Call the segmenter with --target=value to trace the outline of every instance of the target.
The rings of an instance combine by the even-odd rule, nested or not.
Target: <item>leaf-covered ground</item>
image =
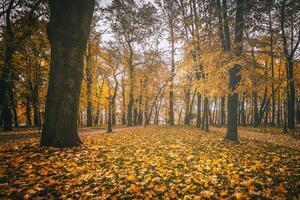
[[[0,197],[4,199],[11,198],[35,198],[42,197],[46,199],[53,198],[72,198],[87,197],[84,199],[97,198],[110,198],[114,199],[125,198],[154,198],[175,199],[179,198],[188,199],[199,199],[203,198],[216,199],[223,198],[238,199],[257,198],[261,199],[286,198],[300,198],[300,141],[281,135],[275,137],[282,137],[285,142],[276,143],[279,139],[268,141],[272,136],[265,137],[241,131],[241,140],[240,144],[228,143],[223,140],[225,133],[219,132],[206,133],[192,127],[176,127],[158,126],[160,127],[136,128],[131,128],[111,134],[104,133],[94,134],[86,134],[82,137],[85,145],[81,147],[69,149],[39,148],[37,139],[12,143],[2,144],[0,148]]]

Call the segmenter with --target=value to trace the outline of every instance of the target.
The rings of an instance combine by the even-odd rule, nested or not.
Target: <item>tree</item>
[[[226,140],[228,140],[238,142],[237,127],[237,117],[238,97],[238,93],[234,90],[236,89],[241,78],[240,74],[239,74],[241,66],[237,64],[235,64],[229,71],[229,89],[231,90],[231,94],[228,95],[228,106],[227,129]],[[244,4],[245,4],[244,0],[237,0],[236,10],[235,23],[235,33],[234,44],[235,42],[234,52],[236,56],[241,56],[242,54],[242,50],[243,46],[242,44],[243,40],[244,18]]]
[[[157,1],[157,3],[160,7],[162,11],[163,17],[165,20],[166,18],[165,22],[167,29],[169,35],[168,40],[171,46],[171,67],[170,74],[169,93],[169,114],[168,112],[169,118],[169,123],[172,127],[174,124],[174,85],[175,65],[175,45],[176,35],[175,35],[177,27],[179,10],[175,1],[165,0],[159,0],[161,1]]]
[[[13,122],[12,117],[14,116],[16,127],[18,123],[15,101],[14,85],[16,77],[14,68],[13,57],[16,51],[21,47],[24,40],[31,35],[33,29],[35,24],[41,16],[45,14],[44,2],[42,0],[34,1],[27,1],[27,2],[11,0],[4,1],[3,8],[4,12],[3,13],[5,17],[4,22],[4,53],[4,64],[0,78],[0,101],[1,107],[3,114],[3,119],[4,123],[3,130],[8,131],[12,130],[12,124]],[[17,22],[21,22],[21,27],[16,27]],[[19,10],[18,12],[14,12],[15,10]]]
[[[288,122],[286,126],[290,129],[295,129],[295,92],[294,71],[294,57],[295,53],[298,48],[300,41],[300,25],[295,22],[295,19],[299,19],[296,12],[297,8],[299,9],[299,3],[296,3],[296,1],[291,1],[289,7],[287,1],[283,0],[280,5],[280,25],[282,41],[283,51],[286,59],[286,63],[287,89],[287,112],[288,110],[287,117]],[[286,30],[286,26],[289,26],[290,30],[289,29],[290,34],[288,34]],[[285,16],[288,10],[289,16]],[[286,19],[290,16],[290,20]]]
[[[145,40],[150,37],[153,33],[157,25],[157,20],[155,15],[156,11],[155,7],[150,3],[139,5],[133,0],[114,0],[108,10],[110,14],[109,17],[111,21],[111,25],[114,32],[119,38],[118,39],[123,43],[126,54],[126,60],[127,64],[130,83],[129,84],[129,100],[127,108],[127,125],[132,127],[133,123],[134,95],[135,68],[138,64],[135,62],[135,58],[136,54],[134,46],[137,42],[141,42]]]
[[[81,0],[49,0],[50,14],[50,20],[48,26],[48,36],[51,46],[51,61],[49,82],[45,112],[45,119],[41,139],[41,146],[68,147],[78,146],[82,143],[77,132],[77,121],[79,102],[79,98],[83,73],[83,57],[89,35],[95,0],[79,1]]]
[[[230,42],[230,37],[228,21],[227,12],[227,0],[222,0],[222,8],[220,0],[217,0],[217,9],[218,19],[219,35],[222,47],[224,52],[226,52],[230,51],[231,47]],[[225,124],[225,97],[224,95],[221,99],[221,123],[222,125]]]

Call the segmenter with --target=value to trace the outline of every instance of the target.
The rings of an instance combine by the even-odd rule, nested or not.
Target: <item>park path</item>
[[[265,132],[247,130],[240,128],[238,130],[238,134],[239,138],[249,140],[253,140],[265,143],[268,143],[276,145],[285,146],[293,148],[300,149],[300,139],[297,139],[288,134],[280,133],[277,134]],[[221,133],[225,135],[227,130],[225,127],[210,127],[210,130],[213,131]]]
[[[240,139],[245,140],[253,140],[258,141],[264,143],[268,143],[276,145],[285,146],[293,148],[300,150],[300,139],[293,138],[291,135],[285,134],[275,134],[250,130],[246,130],[241,127],[238,131]],[[40,130],[17,130],[19,131],[5,132],[0,132],[0,144],[11,142],[15,142],[24,141],[32,139],[38,139],[40,136]],[[80,136],[91,136],[107,132],[105,127],[100,127],[98,128],[85,128],[79,129]],[[226,127],[219,127],[211,126],[209,131],[220,133],[225,136],[226,132]],[[113,129],[114,132],[124,131],[133,127],[120,126]],[[134,127],[135,128],[145,128],[144,126]]]
[[[33,129],[31,130],[21,130],[5,132],[0,132],[0,144],[8,143],[9,142],[13,142],[24,141],[32,139],[36,139],[40,138],[41,130]],[[106,127],[100,127],[98,128],[87,128],[79,129],[79,134],[80,136],[95,135],[101,133],[106,133]],[[117,132],[123,130],[129,129],[130,127],[121,126],[113,129],[113,132]]]

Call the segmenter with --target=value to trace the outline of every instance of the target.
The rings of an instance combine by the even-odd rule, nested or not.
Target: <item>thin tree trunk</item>
[[[173,81],[175,73],[175,47],[174,42],[175,44],[174,37],[174,33],[173,26],[170,27],[171,43],[171,67],[170,80],[169,103],[169,122],[171,126],[174,126],[174,93],[173,89],[174,85],[174,81]]]
[[[125,87],[124,76],[122,76],[122,125],[126,125],[126,103],[125,94],[126,90],[125,92]]]
[[[270,5],[269,12],[269,22],[270,40],[270,49],[271,63],[271,67],[272,85],[272,114],[271,125],[274,126],[275,122],[275,107],[276,103],[275,100],[274,77],[274,64],[273,41],[273,36],[272,19],[272,14],[271,7]]]
[[[196,127],[199,128],[201,127],[201,94],[199,93],[197,93],[197,107],[196,122]]]
[[[87,45],[86,65],[86,89],[87,107],[87,127],[91,127],[93,125],[92,112],[92,92],[91,88],[92,82],[91,62],[91,42],[89,41]]]
[[[29,95],[26,99],[26,126],[32,126],[31,113],[31,109]]]
[[[130,44],[128,44],[130,52],[130,56],[128,60],[129,72],[130,85],[129,92],[129,100],[127,110],[127,126],[132,126],[133,124],[133,118],[134,100],[134,96],[133,92],[134,88],[134,74],[133,57],[133,52],[132,48]]]

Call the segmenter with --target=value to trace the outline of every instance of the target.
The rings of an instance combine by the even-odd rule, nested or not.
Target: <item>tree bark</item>
[[[208,99],[206,96],[204,99],[204,111],[202,119],[202,130],[206,130],[204,131],[209,132],[209,124],[208,126],[209,120],[209,110]]]
[[[31,114],[30,98],[29,95],[28,97],[27,95],[26,102],[26,126],[30,126],[32,125]]]
[[[221,45],[224,51],[230,51],[230,38],[228,22],[227,11],[227,4],[226,0],[222,0],[222,8],[220,0],[217,0],[218,18],[219,35],[221,43]],[[225,124],[225,120],[226,116],[225,115],[225,97],[224,95],[221,99],[220,120],[220,124],[223,125]]]
[[[48,90],[45,111],[45,122],[43,128],[40,146],[67,147],[71,147],[78,146],[82,143],[79,137],[77,127],[77,121],[79,102],[79,98],[83,73],[83,57],[88,39],[95,0],[88,0],[84,1],[78,0],[49,0],[50,14],[50,20],[48,26],[48,36],[51,46],[51,54],[50,73]]]
[[[90,42],[89,40],[87,47],[86,64],[86,88],[87,86],[86,90],[87,106],[87,127],[91,127],[93,125],[92,112],[92,92],[91,87],[92,83],[91,60],[91,51]]]
[[[129,88],[129,100],[127,110],[127,126],[132,126],[133,124],[133,114],[134,100],[134,96],[133,92],[134,88],[134,74],[133,57],[133,51],[131,46],[130,43],[128,44],[129,48],[130,56],[128,60],[129,72],[130,85]]]
[[[13,68],[12,70],[13,65],[12,61],[14,52],[15,51],[13,45],[14,37],[11,26],[11,21],[10,17],[14,3],[16,1],[12,0],[9,3],[8,8],[6,12],[5,23],[6,23],[5,38],[5,44],[6,42],[5,51],[5,63],[3,67],[0,83],[0,89],[2,93],[0,102],[2,106],[3,118],[3,131],[10,131],[13,129],[12,124],[12,116],[13,118],[12,109],[12,105],[11,98],[10,94],[12,93],[12,78]]]
[[[174,83],[173,83],[175,72],[175,53],[174,36],[173,23],[170,27],[171,45],[171,65],[170,82],[169,100],[169,120],[170,126],[174,126],[174,90],[173,92]]]
[[[201,127],[201,94],[197,92],[197,107],[196,122],[196,127],[199,128]]]
[[[293,74],[293,62],[290,58],[287,62],[287,70],[288,68],[287,75],[288,84],[287,86],[289,91],[288,93],[287,100],[287,104],[288,118],[287,127],[290,129],[295,129],[295,88]]]
[[[285,25],[286,19],[286,1],[282,1],[281,3],[280,14],[280,21],[281,35],[283,44],[283,48],[286,59],[286,65],[287,87],[287,128],[290,129],[295,129],[295,86],[294,82],[293,65],[293,61],[294,55],[300,43],[300,30],[298,30],[298,36],[296,42],[294,46],[294,20],[291,20],[291,28],[290,33],[291,39],[290,45],[288,45],[286,32],[285,29],[286,23]],[[289,15],[293,18],[293,12]]]
[[[297,116],[296,119],[297,123],[300,123],[300,99],[297,99],[297,103],[296,116]]]
[[[269,12],[269,22],[270,40],[270,49],[271,63],[271,67],[272,85],[272,112],[271,125],[274,126],[275,124],[275,104],[276,106],[275,97],[274,80],[274,64],[273,41],[273,35],[272,18],[272,14],[271,7],[270,5]]]
[[[237,115],[238,97],[238,93],[234,92],[241,78],[239,74],[241,66],[236,64],[229,71],[229,89],[231,90],[231,94],[229,94],[228,99],[228,116],[226,140],[228,140],[238,142],[237,125]],[[235,47],[234,52],[236,56],[241,56],[242,52],[242,47],[244,23],[244,0],[237,0],[237,4],[235,24]]]
[[[126,106],[125,91],[126,93],[125,89],[125,85],[124,76],[126,75],[123,75],[122,78],[122,125],[126,125]]]

